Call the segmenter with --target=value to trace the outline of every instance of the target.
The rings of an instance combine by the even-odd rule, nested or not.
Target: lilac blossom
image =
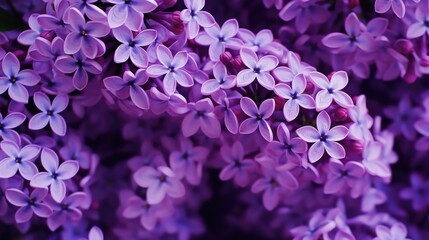
[[[82,215],[82,210],[81,212],[83,201],[84,203],[88,196],[83,192],[74,192],[62,200],[61,202],[51,201],[49,197],[46,198],[48,204],[53,211],[52,215],[48,217],[47,224],[50,230],[54,231],[64,224],[71,220],[74,221],[81,219]]]
[[[101,9],[94,4],[98,1],[96,0],[68,0],[70,7],[73,7],[79,10],[81,13],[86,15],[90,19],[96,21],[102,21],[106,19],[107,17],[106,13]]]
[[[313,163],[317,161],[322,157],[325,149],[329,156],[339,159],[345,158],[346,154],[344,147],[336,141],[340,141],[347,137],[348,133],[348,129],[346,127],[339,125],[331,128],[331,119],[326,111],[323,111],[318,114],[316,121],[317,129],[311,126],[304,126],[296,130],[296,132],[300,138],[309,143],[314,143],[309,149],[308,154],[309,160]]]
[[[211,27],[216,24],[216,22],[211,14],[207,12],[202,10],[205,4],[205,0],[185,0],[184,3],[187,9],[181,10],[181,19],[187,24],[188,34],[190,39],[194,39],[198,34],[201,27],[207,28]]]
[[[39,82],[41,78],[34,71],[29,69],[20,71],[21,65],[18,59],[14,54],[9,52],[4,57],[2,63],[2,69],[4,76],[0,76],[0,94],[3,94],[7,90],[10,97],[14,100],[18,102],[24,103],[28,103],[29,94],[26,87],[33,86]]]
[[[107,2],[115,4],[108,13],[108,23],[111,28],[116,28],[124,25],[130,29],[136,31],[140,29],[143,25],[143,21],[144,13],[148,13],[153,11],[158,5],[155,0],[107,0]]]
[[[279,15],[281,19],[285,21],[289,21],[295,18],[295,27],[299,33],[303,33],[309,28],[310,24],[315,23],[319,24],[325,22],[329,16],[329,12],[321,5],[317,4],[317,1],[311,0],[309,1],[296,0],[288,2],[280,11]]]
[[[28,221],[33,217],[33,213],[40,217],[45,218],[49,217],[52,213],[52,209],[46,204],[42,202],[48,193],[47,189],[41,188],[34,189],[30,195],[27,194],[18,189],[10,188],[5,193],[7,198],[10,203],[18,207],[20,207],[17,211],[15,215],[15,219],[17,223],[23,223]]]
[[[209,95],[212,94],[220,89],[229,89],[235,86],[235,82],[236,78],[234,75],[229,75],[228,76],[226,67],[220,62],[219,62],[213,67],[213,71],[214,79],[210,79],[204,82],[203,83],[201,89],[201,93],[205,95]]]
[[[144,84],[149,80],[143,69],[139,69],[135,75],[129,71],[125,71],[122,79],[121,77],[113,76],[104,79],[103,81],[107,89],[113,93],[118,95],[118,96],[122,95],[126,98],[129,95],[133,103],[138,107],[145,110],[149,110],[149,98],[147,94],[140,86]]]
[[[279,163],[282,164],[289,162],[295,163],[295,164],[299,165],[303,164],[303,160],[301,155],[307,151],[307,145],[301,138],[297,137],[291,138],[289,130],[285,123],[280,123],[277,129],[277,135],[278,141],[274,141],[269,143],[267,147],[269,152],[273,153],[274,155],[279,156]]]
[[[338,71],[333,74],[330,80],[324,75],[318,72],[311,72],[309,76],[314,83],[321,89],[317,94],[315,99],[316,103],[316,110],[318,111],[323,110],[330,106],[333,100],[339,105],[345,108],[349,108],[353,106],[353,102],[349,95],[342,91],[341,90],[347,85],[348,81],[348,77],[346,72],[342,71]]]
[[[176,83],[184,87],[189,87],[193,85],[194,81],[192,77],[188,72],[183,69],[188,61],[188,54],[183,51],[178,52],[173,58],[173,56],[169,48],[162,45],[159,45],[156,51],[157,53],[158,59],[161,64],[154,64],[148,67],[146,71],[149,77],[159,77],[164,75],[163,82],[164,91],[169,95],[172,95],[176,90]]]
[[[30,185],[34,187],[41,188],[45,188],[50,187],[50,193],[53,199],[57,202],[63,201],[66,195],[66,185],[64,181],[70,179],[75,176],[79,169],[79,165],[77,161],[73,160],[67,160],[59,165],[59,160],[57,154],[52,150],[48,148],[43,148],[41,155],[41,161],[44,168],[47,172],[41,172],[36,174],[31,180]]]
[[[364,146],[363,155],[363,160],[362,162],[365,167],[367,172],[373,175],[385,178],[389,178],[391,176],[391,172],[386,163],[382,161],[381,156],[382,149],[382,145],[378,142],[370,141]]]
[[[196,42],[204,46],[209,46],[209,56],[212,61],[218,61],[221,54],[225,52],[225,48],[238,49],[242,43],[238,38],[235,38],[238,32],[239,28],[238,23],[236,19],[229,19],[220,27],[216,24],[211,27],[205,29],[205,31],[198,34],[195,39]]]
[[[23,113],[13,112],[4,117],[0,114],[0,136],[5,140],[13,140],[16,142],[20,141],[19,140],[19,134],[14,130],[11,129],[16,128],[19,126],[25,121],[26,117]]]
[[[147,46],[155,41],[157,35],[156,30],[148,29],[141,31],[138,35],[134,36],[132,32],[126,27],[120,27],[112,30],[113,34],[117,40],[121,42],[121,45],[116,49],[114,57],[114,61],[117,63],[123,63],[130,59],[133,64],[140,68],[147,67],[148,63],[148,59],[147,52],[141,47]]]
[[[0,161],[0,178],[9,178],[15,175],[18,171],[23,178],[27,180],[31,180],[34,175],[38,173],[38,170],[36,166],[33,162],[38,156],[41,149],[39,145],[31,144],[27,145],[21,148],[13,141],[7,140],[3,140],[0,144],[1,150],[8,156]]]
[[[273,90],[275,83],[274,79],[272,75],[268,73],[275,68],[279,63],[277,57],[269,55],[264,56],[259,59],[255,52],[248,48],[241,48],[240,55],[242,60],[244,64],[248,69],[243,70],[238,73],[237,78],[237,87],[243,87],[248,85],[252,83],[256,78],[260,85],[269,90]]]
[[[420,174],[416,173],[412,173],[410,177],[411,186],[412,187],[403,189],[400,193],[400,197],[406,200],[408,200],[412,202],[412,208],[417,211],[420,211],[424,209],[428,206],[429,206],[429,191],[427,187],[427,185],[428,181],[423,178]]]
[[[289,122],[293,120],[298,116],[299,112],[299,108],[300,106],[307,109],[314,109],[316,106],[314,99],[308,94],[303,94],[307,84],[306,77],[302,74],[298,74],[293,78],[291,86],[284,83],[280,83],[275,86],[274,91],[277,95],[287,100],[283,108],[283,112],[285,119]]]
[[[378,13],[384,13],[388,11],[391,7],[397,17],[402,18],[404,17],[406,10],[405,4],[404,4],[403,0],[376,0],[375,3],[375,11]]]
[[[410,238],[406,238],[407,234],[407,230],[404,224],[398,222],[398,223],[393,224],[390,229],[388,227],[381,225],[376,226],[376,229],[375,229],[377,236],[374,240],[410,240]]]
[[[213,94],[212,96],[215,102],[219,104],[219,105],[215,107],[214,111],[217,116],[224,119],[225,126],[229,132],[235,134],[238,132],[238,128],[239,126],[237,117],[234,112],[231,108],[230,100],[228,98],[226,94],[223,90],[222,90]]]
[[[272,99],[268,99],[261,103],[260,107],[258,108],[253,100],[247,97],[245,97],[240,100],[240,105],[243,112],[249,117],[241,123],[239,128],[239,132],[243,134],[250,134],[254,132],[258,129],[261,135],[266,141],[271,142],[273,139],[273,134],[270,126],[267,120],[273,115],[275,108],[275,101]]]
[[[214,113],[214,107],[212,102],[209,98],[205,98],[200,100],[194,104],[190,104],[190,110],[188,114],[184,118],[181,127],[183,135],[187,137],[194,135],[200,129],[207,136],[211,138],[215,138],[220,136],[221,131],[221,127],[219,121],[216,117]]]
[[[415,122],[414,126],[417,132],[423,135],[422,137],[418,139],[415,146],[417,150],[421,151],[425,151],[429,150],[429,121],[425,120],[419,120]]]
[[[426,34],[429,35],[429,28],[427,23],[429,22],[429,5],[428,7],[427,4],[416,8],[415,13],[415,18],[417,21],[409,26],[407,32],[407,38],[413,39],[414,38],[420,37]]]
[[[107,26],[100,22],[93,21],[85,22],[84,16],[75,8],[69,8],[71,9],[67,12],[68,16],[67,22],[71,27],[72,31],[65,37],[64,42],[64,52],[67,54],[75,54],[81,50],[84,55],[88,58],[93,59],[97,56],[99,56],[105,52],[105,43],[97,38],[103,37],[109,34],[110,30]]]
[[[373,119],[368,115],[368,111],[366,107],[366,99],[364,95],[358,96],[358,98],[354,107],[348,109],[349,116],[353,123],[349,127],[349,135],[350,137],[359,141],[363,140],[364,141],[368,141],[372,140],[372,135],[369,129],[373,126]]]
[[[185,189],[183,185],[174,172],[169,168],[165,166],[161,166],[156,169],[152,167],[147,166],[141,168],[135,172],[133,176],[134,180],[138,185],[142,187],[147,188],[147,200],[149,204],[157,204],[161,202],[166,196],[166,195],[172,198],[182,198],[185,194]]]
[[[236,184],[242,187],[247,186],[250,180],[249,172],[254,171],[256,167],[256,165],[254,161],[250,159],[245,159],[244,157],[245,155],[243,145],[239,142],[234,142],[233,147],[223,146],[221,149],[221,154],[222,158],[226,161],[228,165],[223,168],[219,175],[219,178],[224,181],[228,180],[233,179]]]
[[[38,23],[37,19],[39,16],[39,14],[35,13],[30,16],[28,20],[28,24],[30,28],[20,33],[17,39],[19,43],[23,44],[28,46],[33,44],[36,39],[37,39],[44,30],[42,26]]]
[[[50,99],[45,93],[41,92],[36,92],[34,95],[34,102],[38,109],[43,112],[38,113],[31,118],[29,122],[29,128],[33,130],[38,130],[43,128],[49,123],[50,127],[55,134],[62,136],[66,135],[66,130],[67,126],[65,121],[63,117],[59,113],[63,112],[67,108],[69,101],[68,95],[59,95],[55,97],[51,103]]]
[[[321,211],[317,211],[311,218],[309,222],[308,226],[302,226],[296,227],[290,230],[293,236],[294,236],[294,240],[303,239],[317,239],[326,233],[327,233],[333,230],[336,226],[335,222],[331,220],[326,218]]]
[[[329,168],[330,172],[328,178],[324,187],[324,193],[331,194],[336,193],[342,190],[346,185],[350,187],[355,186],[357,181],[364,175],[365,171],[365,167],[361,163],[353,161],[348,162],[344,164],[340,161],[332,158],[329,163]]]
[[[390,131],[396,135],[402,134],[406,138],[410,140],[415,139],[417,134],[414,125],[418,118],[421,113],[421,109],[412,106],[412,103],[409,97],[403,97],[400,101],[397,107],[389,106],[384,109],[384,114],[393,121],[389,127]]]

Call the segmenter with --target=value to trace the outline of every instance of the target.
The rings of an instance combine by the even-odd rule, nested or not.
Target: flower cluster
[[[270,0],[256,1],[248,6],[241,0],[212,2],[201,0],[18,0],[5,0],[0,7],[20,24],[16,27],[0,33],[0,234],[8,239],[21,234],[33,239],[182,239],[309,239],[424,239],[429,236],[429,208],[428,165],[424,163],[429,146],[429,98],[424,81],[420,81],[428,71],[427,41],[429,1],[377,0],[369,6],[367,1]],[[229,14],[236,11],[243,15],[229,18]],[[373,79],[392,80],[391,85]],[[228,1],[228,8],[218,11]]]

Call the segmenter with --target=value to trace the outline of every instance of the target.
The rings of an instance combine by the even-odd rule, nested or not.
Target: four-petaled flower
[[[317,161],[322,157],[325,149],[329,156],[337,159],[341,159],[345,157],[346,153],[344,147],[336,142],[343,140],[348,134],[348,129],[344,126],[339,125],[331,128],[331,119],[326,111],[322,111],[317,115],[316,121],[317,129],[311,126],[304,126],[296,130],[296,132],[300,138],[309,143],[313,143],[313,145],[309,148],[308,155],[310,162],[313,163]]]
[[[266,141],[271,142],[273,139],[273,133],[271,129],[270,125],[267,121],[271,116],[274,112],[275,108],[275,103],[274,99],[267,99],[261,103],[260,107],[258,108],[253,100],[247,97],[243,97],[240,101],[240,106],[244,113],[250,117],[242,122],[239,128],[239,132],[243,134],[250,134],[254,132],[259,128],[259,132]]]
[[[155,0],[107,0],[107,2],[115,4],[108,13],[108,23],[111,28],[116,28],[124,25],[130,29],[134,31],[138,31],[142,27],[143,23],[143,19],[144,15],[142,14],[151,12],[159,6]]]
[[[267,147],[268,151],[274,155],[279,157],[279,164],[283,164],[289,162],[294,163],[298,165],[303,165],[303,159],[301,155],[307,151],[307,145],[302,139],[298,137],[290,138],[290,132],[288,128],[285,123],[280,123],[277,129],[277,133],[278,141],[274,141],[269,143]]]
[[[204,82],[203,83],[201,87],[201,93],[205,95],[209,95],[212,94],[220,89],[229,89],[235,86],[235,78],[237,78],[233,75],[229,75],[228,76],[226,67],[220,62],[219,62],[213,67],[213,71],[214,79],[210,79]]]
[[[354,187],[360,179],[365,173],[365,167],[361,163],[354,161],[350,161],[344,164],[337,159],[331,158],[329,164],[329,171],[328,178],[325,184],[324,189],[324,193],[329,194],[337,193],[343,189],[346,185],[350,187]]]
[[[306,109],[313,109],[316,107],[314,99],[308,94],[303,94],[307,84],[306,78],[305,78],[304,74],[298,74],[293,78],[291,86],[284,83],[280,83],[275,86],[274,91],[277,95],[287,100],[283,108],[283,112],[285,119],[289,122],[293,120],[298,116],[299,112],[299,106],[300,106]]]
[[[0,178],[9,178],[15,175],[19,171],[20,175],[25,179],[30,180],[34,175],[38,173],[38,170],[36,166],[33,162],[39,154],[41,147],[34,144],[30,144],[25,146],[21,148],[13,141],[5,140],[0,143],[1,150],[8,156],[0,161]]]
[[[185,190],[184,186],[174,172],[168,167],[164,166],[160,166],[156,169],[152,167],[146,166],[136,171],[133,176],[134,180],[138,185],[142,187],[147,188],[146,198],[148,203],[152,205],[160,203],[165,197],[167,195],[172,198],[179,198],[185,196]]]
[[[212,101],[208,98],[200,100],[195,103],[189,104],[190,111],[184,118],[181,126],[182,132],[185,137],[189,137],[193,135],[200,129],[206,135],[211,138],[215,138],[220,136],[221,131],[221,127],[219,121],[216,117],[214,113],[214,107]]]
[[[256,78],[259,84],[260,84],[265,88],[269,90],[274,90],[275,80],[269,72],[275,68],[280,63],[277,57],[270,55],[265,55],[259,59],[255,52],[249,48],[241,48],[240,55],[244,65],[249,69],[245,69],[239,72],[237,76],[237,87],[243,87],[248,85],[252,83]]]
[[[29,128],[32,130],[38,130],[43,128],[49,123],[51,128],[55,134],[62,136],[66,135],[66,123],[63,117],[59,113],[63,112],[67,108],[69,100],[68,95],[57,95],[51,103],[48,96],[42,92],[36,92],[34,95],[34,102],[38,109],[42,111],[41,113],[38,113],[31,118],[29,122]]]
[[[149,66],[146,71],[149,77],[158,77],[164,75],[163,82],[164,91],[169,95],[172,95],[176,90],[176,83],[184,87],[189,87],[193,86],[194,82],[193,78],[188,72],[183,69],[188,61],[188,54],[184,51],[180,51],[173,57],[170,49],[163,45],[159,45],[156,51],[158,59],[161,64],[154,64]]]
[[[187,9],[182,10],[181,14],[181,18],[184,23],[187,23],[187,27],[188,31],[187,31],[189,39],[194,39],[198,34],[201,26],[205,28],[209,28],[216,24],[216,22],[211,14],[205,11],[201,11],[205,4],[205,0],[184,0],[184,3]]]
[[[415,18],[417,21],[409,26],[407,32],[407,38],[411,39],[415,38],[420,37],[426,34],[429,35],[429,7],[427,4],[423,4],[415,9]]]
[[[82,192],[75,192],[65,198],[60,202],[53,201],[50,197],[46,197],[46,201],[53,211],[53,214],[48,218],[47,222],[48,226],[51,231],[55,231],[57,229],[67,221],[75,221],[79,220],[82,216],[82,212],[80,209],[85,202],[87,201],[88,197],[86,193]]]
[[[59,160],[57,154],[51,149],[47,148],[43,148],[41,155],[41,162],[43,166],[47,172],[41,172],[36,174],[30,181],[30,185],[37,188],[45,188],[50,187],[50,192],[53,199],[57,202],[61,202],[65,198],[66,192],[66,186],[64,181],[70,179],[75,176],[79,169],[79,163],[74,160],[67,160],[59,165]]]
[[[387,227],[383,225],[377,225],[375,229],[377,236],[374,240],[411,240],[410,238],[406,238],[407,234],[407,229],[403,223],[398,222],[394,224],[393,224],[390,229]]]
[[[0,114],[0,136],[4,139],[13,140],[18,143],[19,138],[19,134],[15,131],[11,129],[18,127],[19,126],[25,121],[26,117],[24,114],[17,112],[12,112],[4,118],[3,117],[1,113]]]
[[[314,71],[309,74],[309,76],[318,87],[322,89],[317,94],[315,99],[316,103],[316,110],[319,111],[323,110],[327,108],[331,105],[333,99],[338,105],[339,105],[345,108],[349,108],[353,106],[353,102],[349,95],[342,91],[341,90],[347,85],[348,81],[348,77],[346,72],[342,71],[335,72],[332,76],[330,80],[324,75],[318,72]]]
[[[14,188],[11,188],[6,190],[5,194],[8,201],[15,206],[20,207],[17,211],[15,215],[15,219],[17,223],[24,223],[28,221],[32,218],[34,212],[37,216],[45,218],[49,217],[52,213],[52,209],[46,204],[42,202],[48,193],[47,189],[43,188],[38,188],[34,189],[30,195],[29,195],[18,189]]]
[[[29,93],[25,86],[33,86],[37,84],[41,80],[40,76],[36,74],[33,70],[24,70],[20,71],[21,66],[19,60],[14,54],[9,52],[4,57],[2,63],[2,69],[5,76],[0,76],[0,94],[3,94],[7,89],[9,95],[14,101],[22,103],[28,103]]]
[[[375,0],[375,11],[378,13],[384,13],[388,11],[391,7],[397,17],[402,18],[406,15],[405,14],[406,8],[404,3],[403,0]],[[424,6],[420,6],[416,9],[423,7]]]

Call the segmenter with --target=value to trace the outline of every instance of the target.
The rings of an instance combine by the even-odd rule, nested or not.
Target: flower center
[[[324,133],[320,135],[319,138],[320,141],[325,142],[327,139],[326,133],[325,135]]]
[[[48,110],[47,113],[48,116],[52,116],[53,115],[53,111],[52,110]]]
[[[86,30],[82,30],[81,33],[82,36],[87,36],[88,34]]]
[[[274,179],[271,179],[270,181],[270,185],[273,187],[277,187],[278,186],[278,182]]]
[[[10,80],[11,83],[16,83],[17,82],[17,78],[16,77],[12,77]]]
[[[54,179],[57,179],[58,175],[57,173],[54,173],[50,176]]]
[[[16,163],[21,163],[22,162],[22,158],[20,157],[16,157],[15,160]]]
[[[261,69],[258,67],[257,67],[253,69],[253,72],[256,73],[260,73]]]
[[[295,92],[291,94],[291,99],[297,99],[298,94]]]
[[[135,47],[135,42],[134,41],[130,41],[129,44],[130,47]]]
[[[29,199],[28,202],[29,205],[34,205],[35,204],[35,200],[32,198],[33,199]]]
[[[130,4],[131,2],[131,0],[124,0],[125,5],[126,4]]]
[[[263,119],[261,114],[258,114],[256,117],[257,120],[262,120]]]
[[[234,166],[238,168],[242,167],[241,166],[241,162],[237,159],[235,160],[234,161]]]
[[[159,177],[159,180],[161,183],[166,181],[166,177],[163,175]]]

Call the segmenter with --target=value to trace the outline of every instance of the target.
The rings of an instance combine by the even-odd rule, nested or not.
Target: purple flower
[[[195,104],[189,103],[190,111],[184,118],[181,126],[182,132],[185,137],[189,137],[195,134],[200,129],[207,136],[211,138],[216,138],[220,136],[221,132],[221,126],[213,111],[214,111],[214,107],[212,102],[209,98],[205,98],[196,102]]]
[[[181,18],[185,24],[187,22],[187,34],[190,39],[194,39],[198,34],[201,26],[205,28],[209,28],[216,24],[215,20],[211,14],[205,11],[201,11],[205,4],[205,0],[185,0],[184,3],[187,9],[181,10]]]
[[[405,16],[406,7],[405,6],[404,2],[401,0],[375,0],[375,11],[378,13],[384,13],[388,11],[391,7],[393,10],[393,11],[397,17],[402,18]]]
[[[298,165],[303,165],[303,159],[301,155],[307,151],[307,145],[302,139],[298,137],[290,138],[290,133],[288,128],[285,123],[280,123],[277,128],[277,136],[279,140],[277,141],[270,142],[267,147],[268,151],[276,156],[279,156],[279,163],[282,164],[289,162],[294,163]]]
[[[153,11],[158,5],[155,0],[107,0],[107,2],[115,4],[108,13],[108,23],[111,28],[116,28],[125,24],[130,30],[136,31],[140,29],[143,25],[143,21],[144,13],[148,13]]]
[[[372,134],[369,130],[373,124],[373,120],[369,114],[366,105],[366,98],[363,94],[357,98],[356,105],[353,107],[348,109],[349,117],[353,122],[349,127],[349,136],[353,139],[364,142],[368,141],[373,140]]]
[[[24,180],[22,177],[18,176],[14,176],[14,177],[0,179],[0,216],[4,217],[8,212],[9,208],[8,205],[9,205],[5,195],[6,190],[9,189],[14,188],[21,189],[23,185]]]
[[[273,114],[275,109],[275,103],[274,99],[267,99],[260,104],[259,110],[253,100],[247,97],[245,97],[240,100],[240,105],[242,110],[249,118],[245,120],[240,124],[239,131],[242,134],[250,134],[254,132],[259,128],[259,132],[266,141],[271,142],[273,139],[273,134],[270,125],[267,121]]]
[[[229,75],[228,76],[226,67],[220,62],[219,62],[214,65],[213,70],[213,74],[215,79],[210,79],[204,82],[203,83],[201,87],[201,93],[205,95],[210,95],[219,90],[220,89],[229,89],[235,86],[235,78],[237,78],[233,75]]]
[[[429,121],[427,120],[423,120],[423,119],[415,122],[414,126],[417,131],[418,132],[423,135],[422,137],[418,139],[415,145],[416,149],[420,151],[425,151],[429,150]]]
[[[238,32],[239,28],[238,23],[236,19],[229,19],[220,27],[216,24],[209,28],[205,28],[205,32],[200,32],[194,40],[199,44],[205,46],[209,46],[209,56],[212,61],[219,61],[219,58],[222,53],[225,52],[225,48],[239,49],[242,44],[242,41],[234,37]]]
[[[273,75],[278,81],[287,83],[292,81],[296,75],[302,73],[307,77],[309,73],[315,71],[314,67],[310,66],[306,63],[301,61],[299,55],[291,51],[290,50],[287,54],[287,62],[289,67],[282,66],[278,67],[273,70]]]
[[[59,113],[63,112],[67,108],[69,101],[68,95],[57,95],[51,103],[50,99],[45,93],[41,92],[36,92],[34,95],[34,102],[38,109],[42,111],[41,113],[38,113],[31,118],[29,122],[29,128],[32,130],[38,130],[44,128],[48,123],[55,134],[62,136],[66,135],[66,123],[63,117]]]
[[[89,19],[96,21],[105,21],[107,17],[106,13],[101,9],[94,4],[95,2],[96,4],[97,0],[68,0],[70,7],[73,7],[78,9],[82,14],[87,14],[85,15],[89,17]],[[63,2],[65,1],[60,1]]]
[[[67,74],[73,73],[73,86],[79,90],[83,90],[87,86],[88,82],[88,72],[94,74],[100,74],[102,71],[102,67],[99,63],[94,60],[88,59],[80,51],[72,56],[62,56],[58,57],[55,63],[55,67],[60,71]]]
[[[427,23],[429,22],[429,6],[426,4],[421,4],[420,6],[416,8],[415,13],[415,18],[417,21],[409,26],[407,32],[407,38],[411,39],[423,36],[425,33],[429,35],[429,27]],[[402,0],[397,0],[400,1]]]
[[[328,11],[324,6],[317,4],[318,1],[313,1],[315,0],[307,1],[295,0],[289,2],[283,7],[279,13],[280,18],[285,21],[289,21],[295,18],[295,25],[296,29],[299,33],[303,33],[307,30],[311,23],[323,23],[328,19],[330,15]]]
[[[303,94],[307,84],[306,77],[302,74],[297,74],[293,79],[291,86],[284,83],[277,84],[274,89],[274,92],[279,96],[287,100],[283,108],[283,113],[287,121],[291,121],[295,119],[299,113],[299,106],[300,106],[306,109],[313,109],[316,107],[314,99],[308,94]]]
[[[322,39],[322,43],[328,47],[338,49],[343,53],[350,53],[355,51],[356,47],[366,52],[372,52],[376,46],[374,43],[373,37],[362,28],[361,23],[357,17],[355,13],[351,12],[347,17],[345,23],[345,29],[347,34],[340,33],[336,32],[329,34]],[[402,1],[400,0],[394,0],[397,1]]]
[[[427,186],[428,186],[429,181],[423,178],[420,174],[416,173],[411,173],[410,178],[411,187],[403,189],[400,193],[400,197],[403,199],[407,200],[411,200],[412,204],[412,208],[416,211],[421,211],[425,209],[429,206],[429,190]]]
[[[143,69],[139,69],[135,75],[130,71],[125,71],[122,79],[116,76],[106,77],[103,81],[107,89],[118,96],[124,95],[125,98],[129,95],[133,103],[138,107],[145,110],[149,110],[149,98],[147,94],[140,86],[144,84],[149,80]]]
[[[234,112],[231,108],[230,105],[230,101],[227,96],[225,92],[223,90],[215,92],[212,96],[212,97],[216,103],[220,104],[219,105],[215,107],[214,111],[217,116],[221,118],[224,118],[224,122],[227,129],[227,130],[233,134],[237,134],[238,132],[238,120]]]
[[[25,146],[21,148],[14,142],[9,140],[5,140],[0,143],[1,150],[8,156],[0,161],[0,178],[9,178],[15,175],[19,169],[20,174],[24,179],[29,180],[36,174],[39,172],[36,166],[33,162],[37,157],[41,149],[41,147],[37,145],[31,144]]]
[[[135,36],[133,34],[127,27],[120,27],[112,30],[113,34],[118,41],[122,43],[116,50],[114,56],[114,61],[117,63],[124,63],[130,58],[132,63],[136,66],[142,68],[147,67],[148,63],[148,56],[146,51],[141,47],[147,46],[154,42],[157,36],[157,32],[152,29],[145,29]]]
[[[151,111],[156,114],[158,115],[163,113],[166,111],[170,113],[182,114],[187,112],[188,110],[187,101],[181,94],[177,93],[175,93],[171,95],[167,95],[158,90],[155,86],[150,89],[150,95],[152,103],[150,106],[151,106]]]
[[[248,85],[252,83],[256,78],[259,84],[260,84],[265,88],[269,90],[273,90],[275,83],[274,79],[269,72],[275,68],[279,64],[279,60],[274,56],[270,55],[266,55],[258,59],[258,57],[254,51],[248,48],[241,48],[240,55],[244,65],[249,69],[245,69],[239,72],[237,76],[237,87],[243,87]]]
[[[71,220],[76,221],[82,217],[82,211],[78,208],[82,207],[82,204],[87,201],[88,196],[85,192],[75,192],[65,198],[60,202],[53,201],[48,197],[46,198],[47,202],[52,209],[54,213],[48,218],[47,223],[48,226],[51,231],[55,231],[57,229],[67,221]]]
[[[4,56],[2,63],[2,70],[4,74],[4,78],[2,75],[0,78],[0,94],[2,94],[7,90],[10,97],[14,100],[21,103],[28,103],[29,96],[28,91],[24,86],[34,86],[41,80],[40,76],[36,74],[33,70],[24,70],[20,71],[20,63],[18,59],[14,54],[9,52]]]
[[[126,206],[122,213],[125,218],[133,219],[139,217],[140,217],[140,222],[143,227],[149,231],[154,229],[158,221],[170,216],[174,211],[172,207],[164,201],[156,205],[150,204],[146,201],[136,196],[132,196],[127,202]]]
[[[32,45],[34,42],[40,35],[44,30],[38,22],[37,19],[39,15],[40,14],[34,13],[29,17],[28,22],[30,29],[24,31],[20,33],[17,39],[20,44],[28,46]]]
[[[404,224],[403,224],[399,222],[393,224],[391,228],[390,229],[387,227],[383,225],[377,225],[375,230],[377,235],[377,237],[373,239],[376,240],[411,240],[410,238],[406,238],[407,234],[407,230]]]
[[[294,175],[292,175],[289,171],[285,170],[280,171],[275,169],[274,164],[269,160],[264,160],[261,162],[263,177],[255,181],[251,188],[252,193],[256,193],[264,191],[263,196],[263,203],[266,209],[270,211],[274,209],[277,206],[281,196],[288,190],[292,190],[298,188],[298,182]]]
[[[4,118],[3,117],[1,113],[0,114],[0,136],[5,140],[12,140],[16,142],[20,141],[19,140],[19,134],[15,131],[11,129],[18,127],[25,121],[26,117],[27,116],[23,114],[18,112],[12,112]]]
[[[28,54],[34,59],[40,61],[47,61],[51,62],[51,61],[55,62],[56,59],[60,56],[64,55],[64,51],[63,48],[64,44],[64,40],[63,39],[59,37],[55,37],[51,42],[43,38],[37,38],[35,41],[34,46],[36,51],[32,51]]]
[[[290,230],[290,231],[296,240],[300,239],[304,240],[311,239],[318,239],[323,235],[333,230],[336,226],[335,222],[331,220],[324,216],[321,210],[320,210],[313,214],[308,224],[308,226],[302,226],[296,227]]]
[[[152,205],[160,203],[165,197],[167,195],[172,198],[182,198],[185,194],[185,190],[184,186],[175,174],[171,169],[165,166],[160,166],[156,169],[152,167],[146,166],[136,171],[133,176],[134,181],[141,187],[147,188],[147,202]]]
[[[406,139],[410,140],[414,140],[417,134],[414,125],[421,113],[421,109],[417,107],[413,107],[411,101],[409,97],[406,96],[401,98],[398,107],[389,106],[384,108],[384,114],[393,121],[388,128],[393,133],[396,135],[402,134]]]
[[[387,164],[383,162],[381,157],[382,151],[382,146],[379,142],[369,141],[364,147],[363,153],[363,158],[362,162],[366,169],[368,173],[372,175],[377,176],[384,178],[390,178],[391,176],[391,171]]]
[[[37,21],[40,26],[46,31],[55,31],[56,34],[62,38],[63,38],[67,35],[68,31],[67,26],[64,21],[65,14],[66,12],[69,8],[69,4],[65,1],[61,1],[55,8],[55,13],[47,14],[41,14],[37,17]],[[36,38],[36,41],[41,39],[43,38]]]
[[[70,24],[72,30],[66,37],[64,41],[64,52],[67,54],[74,54],[81,50],[84,55],[89,58],[92,59],[103,54],[106,48],[104,42],[98,39],[99,37],[103,37],[109,34],[110,30],[107,26],[100,22],[90,21],[86,23],[83,15],[75,8],[70,8],[67,13],[68,14],[67,23]]]
[[[91,164],[91,152],[83,145],[82,140],[79,135],[75,134],[68,134],[67,136],[66,143],[59,151],[60,156],[64,159],[73,160],[75,160],[79,162],[79,167],[85,169],[89,169]]]
[[[163,45],[159,45],[156,52],[157,52],[158,59],[161,64],[154,64],[149,66],[146,71],[149,77],[158,77],[164,75],[163,82],[164,91],[169,95],[172,95],[176,90],[176,83],[184,87],[189,87],[193,86],[194,82],[193,78],[188,72],[183,69],[188,61],[188,54],[184,51],[180,51],[173,57],[170,49]]]
[[[104,235],[102,231],[99,227],[95,226],[94,226],[90,229],[88,237],[88,240],[102,240],[104,239]]]
[[[18,189],[11,188],[6,190],[5,194],[8,201],[15,206],[20,207],[17,211],[15,215],[15,219],[17,223],[23,223],[28,221],[33,217],[33,213],[40,217],[47,218],[52,214],[52,210],[49,206],[42,202],[46,196],[49,190],[42,188],[34,189],[32,193],[29,195],[25,193]]]
[[[253,159],[244,159],[244,149],[241,143],[237,141],[231,147],[227,146],[222,146],[221,151],[221,155],[224,161],[228,163],[221,171],[219,175],[219,178],[224,181],[228,180],[233,179],[236,184],[242,187],[244,187],[248,185],[250,179],[249,172],[256,170],[256,165]]]
[[[75,176],[79,169],[79,165],[77,161],[71,160],[67,160],[59,165],[59,160],[57,154],[52,150],[48,148],[43,148],[41,155],[41,161],[43,166],[47,172],[41,172],[36,174],[31,180],[30,185],[34,187],[41,188],[46,188],[50,185],[50,192],[52,197],[55,201],[60,202],[65,198],[66,192],[66,186],[64,181],[70,179]]]
[[[350,161],[345,164],[338,160],[331,157],[329,164],[329,175],[324,187],[324,193],[329,194],[333,194],[343,190],[345,186],[354,187],[357,181],[359,181],[365,173],[365,167],[361,163],[354,161]]]
[[[318,72],[314,71],[309,74],[310,77],[317,86],[322,89],[317,94],[315,99],[316,103],[316,110],[319,111],[323,110],[330,106],[333,100],[339,105],[345,108],[349,108],[353,106],[353,102],[349,95],[342,91],[341,90],[347,85],[348,81],[348,77],[346,72],[342,71],[335,72],[332,76],[330,80],[324,75]]]
[[[169,158],[169,163],[171,168],[179,179],[185,177],[188,182],[193,185],[198,185],[201,181],[203,168],[203,164],[207,158],[209,152],[207,148],[199,146],[194,147],[192,143],[189,139],[181,137],[180,140],[180,151],[171,151]]]
[[[326,111],[323,111],[318,114],[316,121],[317,129],[311,126],[304,126],[296,130],[296,132],[300,138],[309,143],[315,143],[309,148],[308,155],[309,159],[312,164],[317,161],[322,157],[325,149],[329,156],[337,159],[341,159],[345,157],[346,153],[344,147],[336,142],[343,140],[348,134],[348,129],[342,125],[331,128],[331,119]]]

